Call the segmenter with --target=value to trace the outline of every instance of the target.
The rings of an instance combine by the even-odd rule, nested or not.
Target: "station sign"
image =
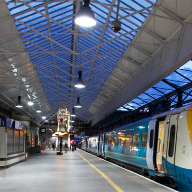
[[[26,130],[27,126],[26,128],[26,125],[18,121],[15,121],[15,120],[4,117],[0,117],[0,127],[4,127],[13,128],[21,130]]]
[[[3,117],[0,117],[0,126],[12,128],[15,128],[15,121],[11,119]]]
[[[15,129],[22,130],[26,130],[27,129],[26,125],[18,121],[15,121]]]

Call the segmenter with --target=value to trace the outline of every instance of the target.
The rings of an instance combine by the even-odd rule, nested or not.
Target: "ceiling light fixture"
[[[41,113],[41,110],[38,109],[36,112],[39,113]]]
[[[34,103],[30,101],[28,103],[29,106],[32,106]]]
[[[82,106],[79,100],[80,100],[80,99],[79,95],[77,98],[77,102],[74,107],[79,108],[83,107]]]
[[[70,122],[72,123],[76,121],[73,120],[73,117]]]
[[[96,25],[96,20],[93,12],[89,6],[90,0],[84,0],[84,4],[83,6],[76,15],[75,18],[75,22],[76,24],[81,26],[84,27],[91,27],[95,25]]]
[[[71,114],[72,117],[75,117],[76,115],[74,111],[74,107]]]
[[[46,119],[46,116],[42,116],[42,119]]]
[[[16,105],[15,106],[15,107],[20,108],[24,107],[23,106],[21,102],[21,96],[18,96],[18,101]]]
[[[78,71],[79,78],[78,79],[75,84],[75,87],[80,89],[85,87],[84,83],[82,79],[82,71]]]

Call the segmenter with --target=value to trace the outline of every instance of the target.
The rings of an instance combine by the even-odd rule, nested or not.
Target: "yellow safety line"
[[[126,155],[118,153],[117,153],[106,151],[108,153],[112,153],[120,155],[133,157],[136,158],[145,159],[147,158],[138,157],[136,156]]]
[[[110,179],[101,171],[98,169],[88,161],[82,156],[77,152],[76,153],[83,159],[92,167],[106,179],[115,189],[116,191],[121,192],[125,192],[120,188]]]

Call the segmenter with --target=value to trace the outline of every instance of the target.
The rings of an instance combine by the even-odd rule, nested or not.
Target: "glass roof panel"
[[[40,80],[41,81],[47,96],[50,102],[51,106],[58,105],[60,101],[59,95],[63,95],[67,93],[67,88],[71,82],[71,64],[74,63],[73,58],[74,35],[73,31],[75,27],[73,20],[75,11],[74,8],[74,1],[64,2],[52,2],[48,1],[47,3],[39,2],[34,2],[24,5],[21,3],[7,5],[11,12],[11,15],[21,22],[15,22],[18,30],[22,35],[25,47],[29,53],[30,58],[33,63]],[[111,1],[103,0],[102,4],[91,2],[90,5],[91,9],[95,12],[95,16],[97,20],[97,24],[95,27],[85,28],[78,28],[79,35],[77,35],[78,43],[77,51],[81,52],[82,57],[77,57],[76,65],[82,65],[75,68],[75,73],[76,77],[79,69],[83,70],[83,78],[85,82],[88,81],[92,83],[87,86],[89,88],[84,91],[95,97],[107,79],[128,46],[127,43],[133,39],[137,31],[132,31],[141,26],[146,18],[144,14],[138,13],[133,15],[133,10],[140,10],[151,5],[148,1],[130,0],[129,3],[125,0],[121,0],[120,7],[125,9],[119,9],[119,18],[122,24],[122,30],[119,32],[114,34],[110,27],[110,22],[115,21],[117,8],[113,7],[112,13],[109,12],[111,3]],[[129,108],[136,108],[140,106],[134,102],[139,102],[142,106],[145,102],[141,100],[149,101],[153,99],[147,95],[142,93],[135,101],[129,104]],[[92,89],[92,86],[96,88],[94,93],[90,93]],[[42,14],[46,14],[47,9],[49,13],[48,17],[46,17]],[[84,96],[92,102],[88,95]],[[109,23],[105,22],[108,17]],[[54,55],[49,53],[55,51]],[[74,91],[76,95],[79,92]],[[35,11],[36,8],[40,13]],[[32,8],[28,8],[29,4]],[[117,0],[114,4],[117,5]],[[126,9],[133,9],[131,11]]]
[[[130,109],[130,110],[134,110],[140,107],[141,106],[133,102],[130,102],[126,104],[125,103],[124,107]]]
[[[157,99],[165,94],[161,92],[160,92],[152,87],[153,88],[150,88],[146,91],[144,92],[146,93],[156,99]]]
[[[177,73],[175,72],[173,73],[167,77],[165,79],[172,83],[177,85],[178,86],[182,86],[190,82],[189,80],[184,77],[183,77]]]
[[[143,104],[147,104],[145,102],[140,99],[139,98],[139,97],[136,98],[131,101],[139,105],[140,106],[145,105]]]
[[[155,99],[153,97],[152,99],[152,95],[151,97],[146,94],[144,93],[143,93],[137,97],[143,100],[148,103],[152,101],[153,100]]]
[[[164,92],[162,93],[166,94],[174,90],[175,90],[175,89],[164,82],[162,81],[160,81],[160,82],[153,86],[155,88],[161,92]]]

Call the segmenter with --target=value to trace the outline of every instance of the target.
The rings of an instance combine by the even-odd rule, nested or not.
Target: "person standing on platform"
[[[55,143],[52,143],[52,146],[54,152],[55,150]]]
[[[72,153],[74,150],[74,143],[72,143],[71,145]]]
[[[76,150],[76,146],[77,146],[75,141],[74,144],[74,150]]]
[[[65,143],[65,153],[67,153],[68,147],[68,145],[66,141]]]
[[[62,140],[60,140],[60,152],[62,152]]]

